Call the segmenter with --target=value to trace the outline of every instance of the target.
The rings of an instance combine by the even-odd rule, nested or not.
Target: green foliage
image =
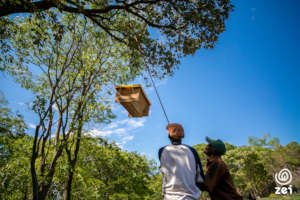
[[[23,87],[32,91],[35,96],[33,103],[32,110],[38,115],[40,122],[36,128],[35,139],[33,145],[32,164],[35,170],[31,171],[34,178],[33,185],[43,189],[35,189],[36,193],[45,197],[52,183],[58,158],[63,154],[63,148],[68,155],[68,176],[71,181],[75,167],[80,146],[80,139],[83,128],[88,122],[101,123],[108,123],[114,116],[111,109],[112,95],[111,91],[116,84],[122,84],[132,80],[143,73],[142,59],[124,44],[113,41],[105,36],[105,32],[82,17],[70,14],[61,15],[53,11],[49,11],[23,18],[16,19],[14,24],[8,25],[14,34],[10,42],[10,47],[13,51],[13,61],[4,64],[5,70]],[[55,133],[55,138],[53,143],[48,142],[50,136]],[[40,161],[40,167],[37,166],[36,161]],[[37,158],[40,153],[41,158]]]
[[[136,153],[123,151],[113,143],[109,144],[105,139],[99,138],[92,138],[88,136],[83,136],[81,142],[81,150],[79,154],[78,161],[74,173],[74,180],[72,186],[72,199],[130,199],[161,200],[161,175],[157,173],[157,168],[155,163]],[[277,150],[264,147],[258,149],[254,146],[243,146],[239,147],[235,146],[224,155],[223,159],[229,168],[234,180],[235,185],[240,193],[245,197],[251,196],[271,197],[274,192],[274,182],[273,173],[270,166],[277,167],[271,161],[276,160],[279,155],[282,157],[291,156],[298,156],[298,153],[300,145],[296,142],[291,142]],[[1,159],[0,172],[0,199],[31,199],[32,195],[30,169],[30,157],[33,138],[28,136],[24,136],[19,138],[5,137],[0,138],[1,144],[4,144],[4,152],[7,152],[7,159]],[[63,195],[63,190],[68,171],[68,159],[66,153],[59,161],[57,169],[50,188],[47,199],[61,199]],[[297,182],[299,175],[299,164],[286,162],[285,164],[292,170],[294,181],[290,184],[294,184],[294,189],[299,188]],[[205,163],[205,158],[203,152],[205,143],[194,146],[199,152],[202,163]],[[204,192],[201,198],[207,198],[208,194]],[[39,162],[36,167],[40,167]]]
[[[0,136],[0,145],[2,146],[0,156],[1,156],[0,163],[0,199],[14,200],[23,199],[32,199],[31,191],[32,192],[31,186],[30,165],[30,155],[31,153],[30,148],[32,144],[32,138],[28,136],[21,136],[17,138],[6,136]]]
[[[6,72],[13,76],[18,83],[23,87],[32,91],[36,96],[33,109],[38,114],[45,114],[48,108],[49,104],[60,104],[56,107],[62,109],[68,104],[68,110],[75,109],[77,104],[84,101],[85,109],[84,121],[96,120],[94,122],[101,122],[108,121],[113,117],[109,103],[106,99],[111,99],[111,91],[114,85],[127,83],[143,73],[143,61],[137,52],[130,49],[124,44],[113,41],[106,37],[106,32],[90,23],[87,22],[86,19],[69,14],[61,15],[52,10],[25,18],[24,17],[15,19],[15,23],[10,25],[9,29],[15,33],[11,39],[10,49],[14,52],[13,60],[9,63],[3,63]],[[87,99],[82,99],[83,85],[88,89],[88,94],[85,95]],[[51,96],[55,92],[55,102],[50,102]],[[67,102],[71,100],[70,105]]]
[[[300,194],[289,195],[285,196],[273,194],[269,195],[271,196],[265,198],[261,198],[261,200],[300,200]]]
[[[19,114],[14,114],[7,106],[8,102],[5,100],[4,95],[0,91],[0,199],[6,199],[10,200],[26,198],[27,199],[29,193],[31,181],[30,180],[29,162],[30,156],[30,137],[25,135],[26,126],[22,116]]]
[[[250,146],[236,146],[226,143],[227,152],[222,158],[227,165],[230,171],[237,189],[239,193],[245,197],[251,196],[254,197],[260,196],[261,197],[268,196],[272,193],[274,193],[274,188],[276,185],[274,179],[274,174],[282,169],[287,167],[292,171],[293,177],[293,182],[291,183],[295,188],[299,188],[300,184],[299,180],[300,174],[300,145],[296,142],[292,142],[284,146],[280,145],[279,138],[270,138],[270,134],[267,134],[261,138],[249,137],[248,143],[249,141]],[[200,156],[204,169],[206,164],[206,156],[203,152],[206,145],[204,144],[199,144],[194,146]],[[207,193],[202,196],[207,198]]]
[[[124,199],[136,199],[138,200],[147,199],[157,200],[161,199],[161,176],[155,173],[156,167],[152,161],[148,161],[145,157],[133,152],[129,152],[123,151],[113,143],[109,144],[106,140],[99,138],[93,138],[85,136],[82,139],[82,146],[74,173],[75,173],[72,192],[72,199],[107,199],[111,200]],[[30,148],[32,144],[32,137],[26,136],[16,139],[5,137],[1,138],[1,141],[6,141],[5,145],[5,149],[10,152],[9,157],[0,167],[0,197],[2,199],[31,199],[32,195],[30,169]],[[60,159],[47,199],[61,199],[63,195],[63,188],[68,168],[67,156],[65,155]]]
[[[7,107],[8,102],[6,100],[3,93],[0,90],[0,137],[5,136],[16,137],[23,136],[27,127],[23,119],[23,116],[17,113],[15,115],[11,110],[11,109]]]
[[[201,0],[185,1],[170,0],[164,1],[157,0],[149,1],[132,1],[128,0],[122,1],[103,0],[99,1],[89,0],[70,0],[50,1],[46,0],[34,1],[22,1],[22,4],[17,4],[15,0],[6,0],[4,4],[0,4],[0,17],[9,15],[15,13],[43,13],[55,8],[59,18],[66,13],[79,15],[86,18],[105,33],[105,37],[127,46],[137,54],[139,59],[142,55],[148,64],[157,67],[165,72],[162,74],[170,73],[179,62],[180,57],[193,54],[199,49],[203,47],[208,49],[214,47],[220,34],[225,30],[225,22],[233,8],[233,6],[229,0],[221,0],[199,1]],[[159,39],[154,37],[150,34],[150,30],[155,30],[159,35]],[[41,18],[40,24],[48,22],[46,18]],[[39,37],[36,37],[36,43],[40,42]],[[157,70],[153,69],[153,74],[156,75]],[[60,35],[56,35],[58,40]],[[50,32],[48,34],[56,34]],[[43,34],[40,38],[43,39]],[[138,52],[142,49],[143,52]],[[22,15],[26,17],[29,15]]]
[[[264,196],[264,193],[269,186],[273,184],[273,177],[269,175],[263,162],[263,157],[259,152],[253,151],[248,147],[241,147],[229,152],[225,157],[224,155],[224,161],[231,163],[230,167],[233,172],[233,177],[236,183],[237,188],[238,188],[242,195],[246,196],[250,195],[255,196]]]
[[[232,7],[229,1],[209,1],[205,3],[198,1],[151,1],[147,2],[115,1],[39,1],[8,1],[0,3],[1,16],[5,16],[17,12],[35,13],[18,17],[1,17],[0,41],[0,70],[9,74],[24,88],[30,90],[35,96],[32,109],[39,118],[39,123],[36,127],[32,148],[31,167],[34,197],[44,199],[49,191],[53,195],[58,189],[53,184],[56,167],[62,156],[67,156],[67,162],[64,187],[66,192],[70,190],[79,151],[82,131],[88,123],[108,123],[114,116],[111,109],[112,90],[114,85],[126,83],[133,80],[139,76],[144,76],[145,71],[149,66],[153,77],[162,78],[172,74],[181,57],[195,53],[196,49],[214,47],[219,34],[225,30],[225,22]],[[161,38],[153,38],[149,32],[154,28],[159,29]],[[126,197],[121,193],[108,197],[117,199]],[[53,141],[50,135],[55,135]]]
[[[78,164],[76,170],[78,172],[74,179],[73,190],[73,198],[86,199],[94,199],[98,198],[103,199],[111,199],[115,200],[120,199],[144,199],[152,193],[151,189],[149,187],[152,170],[151,172],[152,167],[145,157],[141,156],[134,152],[121,151],[114,143],[108,145],[107,141],[100,138],[85,138],[82,144],[82,148],[79,157]]]

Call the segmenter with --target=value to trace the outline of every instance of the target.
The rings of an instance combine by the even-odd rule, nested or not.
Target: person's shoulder
[[[174,145],[171,144],[168,144],[164,146],[159,149],[160,150],[162,150],[170,148],[170,147]]]
[[[168,146],[170,145],[168,145],[161,147],[158,152],[159,161],[161,158],[162,153],[166,148]]]
[[[181,144],[190,150],[194,153],[197,153],[196,149],[191,146],[185,144]]]
[[[164,146],[160,148],[159,147],[159,152],[162,152],[167,146],[168,145]]]
[[[209,161],[211,167],[214,168],[221,168],[227,170],[228,170],[228,168],[226,164],[222,159],[223,158],[220,157],[213,159]]]
[[[218,161],[219,165],[226,169],[228,169],[227,165],[226,164],[221,157],[218,159]]]
[[[185,144],[180,144],[189,148],[193,148],[189,145]]]

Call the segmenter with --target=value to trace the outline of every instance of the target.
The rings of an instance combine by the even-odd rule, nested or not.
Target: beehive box
[[[116,96],[115,98],[116,102],[121,103],[122,106],[127,110],[129,114],[128,116],[131,117],[139,117],[148,116],[149,114],[149,109],[151,104],[144,91],[141,86],[142,85],[120,85],[122,86],[117,86],[115,87],[116,91]]]

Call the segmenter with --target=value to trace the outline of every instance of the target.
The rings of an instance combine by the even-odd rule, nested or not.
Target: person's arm
[[[212,162],[214,163],[210,164],[207,170],[205,177],[204,186],[202,186],[204,190],[206,190],[210,193],[212,193],[214,190],[216,186],[220,181],[225,173],[225,167],[221,165],[221,164],[217,162]]]
[[[196,183],[197,187],[202,191],[208,191],[208,190],[204,182],[200,182],[202,183]]]
[[[161,147],[163,148],[160,148],[158,152],[158,156],[160,163],[159,169],[162,174],[162,198],[164,198],[165,192],[164,185],[165,187],[164,179],[165,181],[164,174],[165,169],[164,171],[165,157],[165,155],[163,155],[163,151],[165,147]]]
[[[163,147],[159,149],[158,153],[158,157],[161,163],[161,159],[162,153],[165,147]]]
[[[196,165],[196,181],[195,179],[197,187],[201,190],[204,190],[202,189],[204,182],[204,175],[203,168],[201,163],[200,158],[197,152],[194,148],[191,147],[186,145],[191,151],[192,152],[195,159]]]

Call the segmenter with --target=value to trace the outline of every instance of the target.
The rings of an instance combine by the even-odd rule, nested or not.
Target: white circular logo
[[[292,179],[292,174],[290,170],[286,168],[283,169],[279,171],[281,172],[275,174],[275,181],[280,185],[289,185],[287,184],[291,183]]]

